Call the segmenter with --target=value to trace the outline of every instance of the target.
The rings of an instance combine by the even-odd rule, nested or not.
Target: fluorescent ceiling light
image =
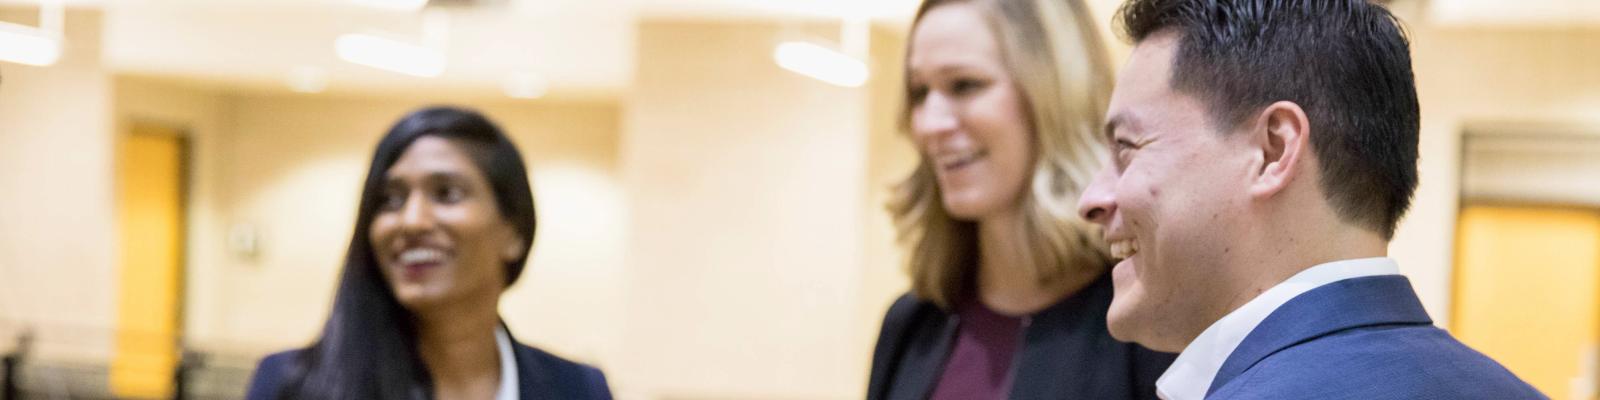
[[[341,59],[352,63],[419,77],[436,77],[442,74],[446,65],[446,57],[440,52],[429,48],[366,34],[346,34],[336,38],[336,52]]]
[[[363,5],[378,8],[401,11],[415,11],[424,8],[427,4],[429,0],[351,0],[354,2]]]
[[[59,39],[43,35],[32,29],[18,27],[12,24],[0,23],[0,61],[4,61],[36,66],[48,66],[54,64],[59,59],[62,49],[61,43]]]
[[[292,91],[303,93],[319,93],[326,89],[328,83],[327,74],[323,69],[312,66],[298,66],[290,69],[286,80]]]
[[[862,61],[832,49],[806,42],[785,42],[778,45],[774,52],[775,61],[781,68],[831,84],[844,87],[859,87],[868,79],[868,68]]]
[[[530,72],[519,72],[508,75],[502,84],[502,89],[509,97],[525,99],[535,99],[541,97],[547,93],[548,83],[541,77],[537,74]]]

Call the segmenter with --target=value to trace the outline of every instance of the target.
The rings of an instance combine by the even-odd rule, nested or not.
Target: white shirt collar
[[[1306,269],[1269,289],[1212,324],[1182,351],[1174,362],[1157,381],[1157,394],[1165,400],[1199,400],[1204,398],[1221,366],[1251,331],[1255,329],[1267,316],[1294,297],[1321,286],[1341,280],[1361,277],[1400,274],[1395,260],[1385,257],[1376,257],[1338,261],[1322,264]]]
[[[516,400],[520,398],[517,365],[511,341],[509,335],[503,327],[495,329],[495,334],[501,371],[499,388],[495,396],[495,400]]]

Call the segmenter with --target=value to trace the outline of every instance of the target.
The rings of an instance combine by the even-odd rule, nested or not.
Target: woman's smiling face
[[[979,10],[966,2],[938,5],[924,15],[913,31],[908,58],[908,103],[910,107],[909,129],[926,165],[934,171],[945,209],[953,217],[964,220],[977,220],[1015,210],[1031,176],[1035,158],[1033,134],[1021,95],[1003,61],[997,39],[986,24]]]
[[[493,191],[486,178],[462,147],[445,138],[424,136],[415,140],[386,172],[381,202],[370,226],[370,242],[383,275],[400,303],[414,311],[478,293],[492,293],[497,297],[506,285],[506,264],[521,258],[521,239],[498,210]]]

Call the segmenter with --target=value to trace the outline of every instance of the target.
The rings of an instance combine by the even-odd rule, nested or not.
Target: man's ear
[[[1258,116],[1253,130],[1249,132],[1251,145],[1260,153],[1262,164],[1250,187],[1251,195],[1259,197],[1270,197],[1287,187],[1300,172],[1302,161],[1310,159],[1310,125],[1304,110],[1296,103],[1285,101],[1280,101],[1267,106]]]

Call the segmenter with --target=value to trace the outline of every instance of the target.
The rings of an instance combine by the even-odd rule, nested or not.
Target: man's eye
[[[1130,162],[1132,151],[1138,149],[1139,145],[1131,140],[1120,138],[1116,138],[1113,143],[1113,160],[1119,171],[1125,168]]]

